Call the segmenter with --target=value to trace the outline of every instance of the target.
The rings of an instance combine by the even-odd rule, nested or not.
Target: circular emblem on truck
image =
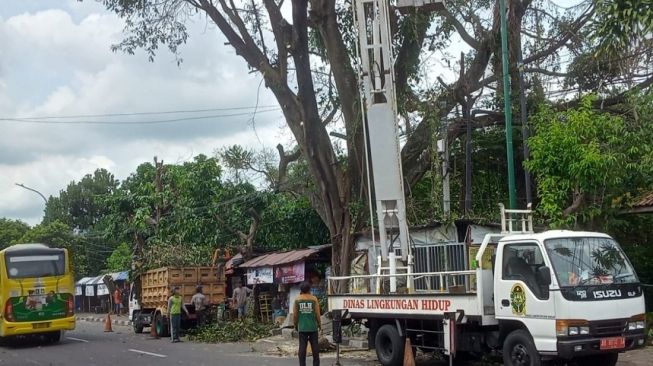
[[[520,284],[516,284],[512,286],[510,294],[511,305],[513,314],[518,315],[525,315],[526,305],[526,296],[525,292],[523,288]]]

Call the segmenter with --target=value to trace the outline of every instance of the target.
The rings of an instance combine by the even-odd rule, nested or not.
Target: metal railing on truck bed
[[[398,293],[441,294],[476,294],[476,270],[465,270],[463,271],[444,271],[434,272],[412,273],[407,272],[394,274],[384,273],[380,273],[368,275],[356,275],[332,277],[328,277],[328,295],[374,294],[378,295],[388,293],[386,284],[392,278],[403,279],[407,285],[403,291],[398,291]],[[435,283],[439,285],[435,288],[417,289],[413,286],[407,284],[411,283],[422,280],[427,283]],[[367,282],[367,286],[356,286],[361,281]],[[335,285],[337,282],[341,286]]]

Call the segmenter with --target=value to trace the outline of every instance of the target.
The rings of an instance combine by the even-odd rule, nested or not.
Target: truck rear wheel
[[[535,347],[534,343],[529,333],[524,330],[519,329],[512,332],[505,339],[503,347],[503,358],[505,366],[541,366],[542,364],[541,358]]]
[[[170,334],[168,322],[167,322],[165,317],[160,313],[156,313],[155,318],[153,322],[153,325],[156,329],[156,334],[161,337],[168,337]]]
[[[404,352],[404,346],[403,337],[400,336],[396,327],[389,324],[387,324],[380,327],[376,334],[375,341],[375,348],[379,362],[384,366],[401,366],[403,362]]]

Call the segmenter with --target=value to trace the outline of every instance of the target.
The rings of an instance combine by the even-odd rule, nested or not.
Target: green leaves
[[[122,242],[118,246],[111,254],[107,259],[106,263],[106,267],[107,271],[112,272],[116,272],[128,270],[131,268],[132,252],[131,247],[128,243]]]
[[[16,243],[20,239],[31,229],[26,223],[18,220],[12,220],[4,218],[0,218],[0,249],[3,249],[11,245]]]
[[[642,125],[625,116],[620,116],[595,110],[593,106],[594,97],[588,97],[583,99],[579,108],[558,112],[545,107],[533,118],[537,134],[529,140],[531,158],[526,167],[537,177],[540,209],[552,222],[553,226],[571,226],[590,223],[600,217],[605,218],[616,212],[620,207],[621,196],[647,186],[651,181],[651,167],[640,162],[651,159],[651,151],[647,147],[653,130],[650,124]]]
[[[594,22],[594,37],[597,38],[603,49],[607,51],[612,51],[621,50],[633,47],[645,40],[651,40],[651,32],[653,32],[653,0],[596,0],[595,3],[596,8]]]
[[[202,342],[211,343],[242,342],[253,342],[262,338],[269,337],[272,329],[276,328],[274,325],[262,322],[250,318],[246,318],[238,321],[220,322],[211,324],[200,328],[196,328],[191,331],[189,335],[189,339]]]

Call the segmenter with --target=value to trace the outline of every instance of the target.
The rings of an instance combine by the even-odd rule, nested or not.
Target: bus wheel
[[[51,343],[58,343],[61,339],[61,331],[54,331],[56,332],[48,333],[45,337],[46,341],[50,342]]]
[[[387,324],[380,327],[376,334],[375,341],[375,348],[379,362],[384,366],[399,366],[403,364],[404,350],[404,346],[403,337],[400,336],[398,331],[394,325]]]
[[[512,332],[505,339],[503,347],[503,358],[505,366],[542,366],[541,358],[537,351],[529,333],[524,330],[519,329]]]

